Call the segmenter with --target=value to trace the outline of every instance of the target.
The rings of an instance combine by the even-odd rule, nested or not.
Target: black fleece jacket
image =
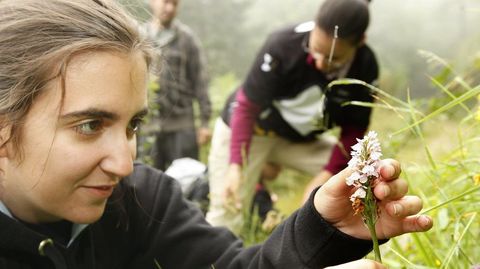
[[[279,226],[265,243],[245,249],[240,241],[226,229],[212,227],[205,221],[201,212],[192,204],[183,198],[180,188],[175,181],[159,171],[137,163],[133,174],[123,180],[110,198],[103,216],[96,222],[86,227],[68,248],[44,235],[30,229],[26,226],[4,214],[0,213],[0,269],[67,269],[79,268],[90,269],[114,269],[118,268],[145,269],[250,268],[320,268],[361,258],[371,249],[370,241],[360,240],[344,234],[327,223],[315,210],[312,199]]]

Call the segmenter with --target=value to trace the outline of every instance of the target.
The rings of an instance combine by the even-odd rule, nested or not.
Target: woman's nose
[[[315,58],[315,65],[317,69],[321,71],[325,71],[327,66],[326,60],[324,55],[319,53],[318,53]]]
[[[101,167],[104,171],[114,175],[118,177],[123,177],[127,176],[133,172],[133,162],[135,158],[136,144],[135,138],[131,139],[126,136],[112,140],[106,142],[110,144],[106,148],[105,158],[101,161]]]

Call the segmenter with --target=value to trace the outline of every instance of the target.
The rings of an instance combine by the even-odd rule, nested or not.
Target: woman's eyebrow
[[[143,108],[143,109],[136,113],[134,117],[135,118],[141,118],[145,117],[148,113],[149,112],[148,108]]]
[[[60,120],[66,121],[84,118],[103,118],[113,120],[117,119],[119,117],[117,114],[103,110],[92,108],[84,110],[71,112],[66,114],[60,115]]]
[[[111,120],[115,120],[119,118],[119,116],[115,113],[114,113],[99,109],[92,108],[90,109],[89,109],[68,113],[60,116],[60,120],[65,121],[87,118],[102,118]],[[148,113],[148,108],[143,108],[143,109],[136,113],[135,112],[134,118],[140,118],[145,117]]]

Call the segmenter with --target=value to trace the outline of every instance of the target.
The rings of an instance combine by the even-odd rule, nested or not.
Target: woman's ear
[[[366,42],[366,38],[367,38],[365,33],[364,33],[361,38],[357,45],[357,47],[359,47],[365,44]]]
[[[0,158],[3,157],[7,157],[8,155],[8,143],[11,137],[11,129],[12,131],[11,125],[7,125],[1,126],[0,124]]]

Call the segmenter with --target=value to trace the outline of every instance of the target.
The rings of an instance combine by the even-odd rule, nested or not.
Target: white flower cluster
[[[373,178],[377,178],[379,175],[378,171],[380,158],[382,156],[380,144],[377,138],[377,132],[371,131],[362,139],[357,139],[358,143],[353,146],[351,154],[352,158],[347,165],[355,171],[346,179],[346,185],[358,187],[358,188],[350,198],[352,202],[358,198],[363,199],[366,195],[366,189],[370,183],[369,180]]]

